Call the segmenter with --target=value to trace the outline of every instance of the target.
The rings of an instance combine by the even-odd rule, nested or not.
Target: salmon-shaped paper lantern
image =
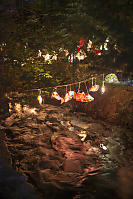
[[[67,93],[66,94],[63,100],[61,100],[61,104],[65,102],[68,102],[69,101],[74,97],[75,93],[74,91],[70,91]]]
[[[82,93],[76,93],[76,101],[85,102],[90,102],[94,100],[94,98],[89,94],[85,94],[84,92]]]
[[[99,85],[96,85],[92,86],[89,90],[89,91],[94,92],[98,91],[99,87]]]
[[[62,99],[59,94],[55,91],[53,92],[51,97],[57,99],[57,100],[61,100]]]

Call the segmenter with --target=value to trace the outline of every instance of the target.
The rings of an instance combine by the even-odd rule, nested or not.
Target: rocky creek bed
[[[63,198],[69,198],[76,199],[80,198],[84,199],[97,199],[102,198],[115,199],[129,199],[133,198],[133,134],[131,130],[110,124],[101,120],[94,120],[89,114],[72,111],[70,107],[65,104],[58,106],[47,104],[40,105],[38,104],[22,103],[21,96],[9,99],[9,112],[6,117],[1,119],[0,127],[1,137],[1,145],[0,149],[2,162],[6,162],[6,166],[2,163],[0,169],[4,174],[1,174],[0,187],[1,199],[42,198],[50,199]],[[16,188],[12,187],[12,183],[16,184]],[[7,164],[13,168],[13,171]],[[27,190],[24,192],[21,190]]]

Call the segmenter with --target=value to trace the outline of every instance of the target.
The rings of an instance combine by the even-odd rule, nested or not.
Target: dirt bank
[[[116,85],[108,85],[110,84],[106,85],[106,92],[102,95],[100,92],[100,91],[96,93],[90,93],[95,99],[93,102],[89,103],[85,103],[75,102],[74,99],[72,103],[73,109],[74,110],[84,112],[90,114],[88,115],[96,119],[101,119],[108,122],[124,126],[130,129],[133,129],[133,88],[131,87]]]

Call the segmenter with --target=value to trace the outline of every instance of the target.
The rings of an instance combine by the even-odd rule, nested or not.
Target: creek
[[[67,103],[59,106],[50,104],[44,104],[40,105],[36,103],[36,100],[32,95],[29,101],[22,102],[22,95],[24,98],[24,94],[20,93],[15,97],[10,97],[9,108],[9,112],[7,117],[1,121],[1,129],[5,135],[5,139],[12,168],[25,178],[26,183],[31,185],[38,195],[34,198],[44,198],[48,199],[57,198],[69,198],[76,199],[80,198],[85,199],[89,198],[96,199],[100,198],[117,199],[129,199],[133,197],[132,186],[133,188],[133,171],[132,167],[133,159],[132,157],[133,149],[132,145],[133,141],[133,136],[130,130],[120,126],[116,126],[100,120],[95,120],[88,114],[80,112],[75,112]]]

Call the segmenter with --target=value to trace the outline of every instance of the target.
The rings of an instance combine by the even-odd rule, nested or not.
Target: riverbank
[[[123,85],[111,84],[106,84],[106,92],[103,94],[100,93],[100,91],[95,93],[89,93],[96,99],[90,103],[84,103],[76,102],[73,100],[72,104],[73,110],[80,111],[86,113],[90,116],[96,119],[98,119],[114,124],[126,127],[126,128],[133,129],[133,87]]]
[[[132,198],[133,194],[131,189],[123,190],[123,186],[132,186],[132,177],[133,175],[131,166],[133,162],[132,155],[133,150],[132,145],[133,139],[131,123],[127,120],[129,125],[120,125],[122,120],[125,116],[117,121],[114,119],[121,115],[121,110],[132,111],[131,106],[129,109],[128,105],[132,106],[132,88],[126,87],[121,87],[109,85],[104,96],[99,93],[94,93],[95,101],[90,103],[85,104],[73,101],[61,105],[59,101],[49,98],[49,100],[45,98],[45,104],[39,105],[34,94],[16,93],[18,95],[7,95],[1,106],[1,134],[1,140],[0,157],[10,165],[18,174],[13,173],[13,175],[19,175],[16,180],[17,184],[30,183],[39,194],[36,198],[41,196],[50,199],[61,197],[75,199],[76,196],[84,199],[88,198],[97,198],[101,197],[105,199],[111,199],[115,198],[120,199]],[[9,190],[8,195],[13,192],[21,190],[21,186]],[[12,182],[7,177],[7,187],[10,188]],[[3,187],[2,194],[6,195]],[[30,189],[31,197],[33,190]],[[122,104],[126,105],[122,109]]]
[[[26,179],[26,182],[31,184],[41,195],[47,199],[56,199],[60,197],[74,199],[78,197],[85,199],[88,198],[97,198],[101,197],[105,199],[113,199],[114,197],[117,199],[125,199],[128,194],[132,198],[133,194],[130,188],[127,193],[122,191],[125,182],[123,182],[123,177],[127,179],[127,184],[131,186],[132,184],[131,179],[133,175],[130,168],[132,164],[132,146],[133,138],[129,129],[113,125],[101,120],[96,120],[87,114],[73,111],[68,104],[65,104],[58,106],[47,104],[40,105],[34,102],[34,105],[22,100],[23,94],[20,95],[16,98],[10,98],[9,115],[1,121],[2,130],[5,135],[4,141],[7,147],[11,161],[11,166],[22,176]],[[130,178],[126,178],[126,173],[128,170],[130,174]],[[34,100],[31,98],[32,104]],[[125,193],[125,198],[123,196]],[[5,193],[4,188],[3,191]]]

